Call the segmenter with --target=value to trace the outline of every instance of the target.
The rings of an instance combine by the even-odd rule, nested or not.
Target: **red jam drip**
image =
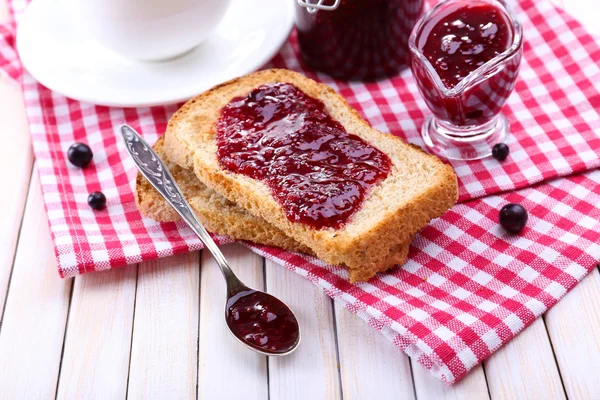
[[[330,116],[322,102],[307,95],[296,87],[287,83],[276,83],[261,86],[251,91],[247,97],[235,98],[221,110],[221,116],[216,124],[219,161],[224,169],[265,182],[291,222],[303,223],[316,228],[330,227],[336,228],[345,223],[351,215],[357,211],[369,190],[387,177],[391,167],[391,160],[386,155],[357,136],[348,133],[342,125]]]
[[[291,349],[297,341],[299,336],[299,329],[297,320],[287,306],[276,298],[265,293],[252,290],[247,290],[238,293],[228,300],[226,311],[226,321],[235,336],[253,347],[269,353],[282,353]]]
[[[492,4],[482,1],[465,1],[441,11],[439,15],[434,16],[423,28],[417,42],[418,48],[434,67],[445,86],[450,89],[455,86],[470,73],[507,49],[512,45],[513,35],[510,22],[505,12]]]

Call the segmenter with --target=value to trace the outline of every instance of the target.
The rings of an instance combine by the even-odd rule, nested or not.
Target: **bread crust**
[[[366,280],[379,271],[405,261],[406,257],[398,257],[406,243],[432,219],[438,217],[455,204],[458,195],[457,178],[450,166],[394,136],[376,131],[338,94],[331,88],[291,71],[274,69],[256,72],[219,85],[185,103],[170,119],[165,137],[165,152],[169,159],[184,168],[193,169],[198,179],[221,195],[278,228],[286,235],[311,248],[318,257],[331,264],[349,267],[351,281]],[[221,110],[232,98],[246,95],[258,85],[288,81],[310,96],[322,101],[330,114],[342,124],[348,132],[357,135],[389,156],[392,161],[392,173],[369,193],[358,211],[339,229],[328,228],[316,229],[302,224],[290,222],[266,185],[262,182],[222,169],[216,157],[215,126]]]

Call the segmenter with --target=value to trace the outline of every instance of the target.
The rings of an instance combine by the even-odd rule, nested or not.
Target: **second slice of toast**
[[[390,261],[412,237],[432,219],[440,216],[456,202],[458,190],[456,177],[451,167],[416,147],[407,144],[398,138],[375,130],[331,88],[289,70],[264,70],[226,82],[188,101],[170,120],[165,137],[165,150],[168,157],[184,168],[193,169],[197,177],[206,185],[251,213],[264,219],[297,241],[311,248],[318,257],[329,263],[349,267],[351,281],[364,280],[391,266]],[[246,96],[255,88],[266,83],[289,82],[308,95],[323,102],[328,113],[350,133],[358,136],[372,146],[385,153],[392,161],[391,171],[385,180],[371,190],[356,213],[341,228],[315,228],[288,220],[281,206],[271,194],[270,189],[263,182],[223,169],[218,161],[215,124],[220,117],[221,109],[234,98]]]

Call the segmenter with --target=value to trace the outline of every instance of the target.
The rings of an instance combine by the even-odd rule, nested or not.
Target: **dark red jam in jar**
[[[226,307],[226,322],[234,334],[243,341],[268,353],[283,353],[291,349],[299,339],[299,328],[297,320],[288,307],[276,298],[265,293],[252,290],[247,290],[238,293],[229,300]]]
[[[303,60],[308,66],[341,79],[362,79],[366,80],[393,75],[409,65],[408,40],[412,29],[422,13],[425,0],[341,0],[336,10],[320,10],[315,13],[309,13],[305,7],[297,5],[296,14],[296,22],[299,44]],[[325,0],[323,4],[330,5],[334,0]],[[305,1],[316,4],[316,0]]]
[[[245,97],[235,98],[221,110],[221,115],[216,125],[217,156],[223,168],[264,182],[283,209],[288,219],[293,222],[299,222],[315,228],[337,228],[346,222],[359,208],[370,189],[385,179],[391,170],[391,161],[388,156],[355,135],[348,133],[342,125],[330,116],[322,102],[306,94],[290,83],[275,83],[261,86],[253,90]]]
[[[512,29],[507,15],[497,7],[483,2],[470,2],[453,11],[451,10],[438,16],[439,20],[433,19],[426,25],[418,39],[417,45],[433,66],[446,87],[452,88],[468,75],[486,62],[505,51],[512,43]]]
[[[412,68],[420,91],[435,116],[442,122],[446,121],[456,126],[480,126],[492,120],[500,111],[514,87],[519,68],[522,51],[520,29],[502,3],[496,0],[451,0],[442,3],[429,13],[415,30],[414,44],[411,38]],[[426,65],[424,58],[428,61],[434,72]],[[440,78],[438,82],[434,75]]]

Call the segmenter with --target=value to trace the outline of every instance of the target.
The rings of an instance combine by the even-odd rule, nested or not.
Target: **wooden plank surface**
[[[196,399],[199,295],[199,254],[195,252],[143,263],[139,267],[132,341],[128,393],[127,399],[163,399],[167,398],[188,399]]]
[[[134,305],[136,290],[137,266],[131,266],[93,274],[89,274],[75,278],[65,342],[57,399],[113,399],[124,398],[127,392],[127,382],[129,365]]]
[[[30,178],[33,160],[29,133],[24,110],[22,93],[18,84],[0,75],[0,140],[8,145],[0,146],[0,171],[11,171],[2,175],[2,184],[5,189],[0,197],[0,320],[1,318],[13,264]]]
[[[456,384],[449,386],[442,382],[432,377],[428,371],[418,363],[412,362],[412,368],[416,395],[417,399],[454,400],[490,400],[485,375],[481,365],[476,366],[469,374]]]
[[[564,399],[565,395],[558,368],[555,362],[550,341],[543,320],[539,318],[507,344],[498,350],[490,359],[485,362],[485,372],[492,399],[529,399],[533,400],[542,399],[550,400],[555,399]]]
[[[400,400],[410,400],[415,399],[409,358],[390,341],[375,329],[371,327],[339,304],[335,302],[335,313],[340,362],[341,383],[345,399],[382,399],[394,392],[394,398]]]
[[[318,288],[310,282],[270,260],[266,260],[266,288],[269,293],[277,297],[291,307],[298,319],[301,329],[301,342],[298,349],[290,355],[285,357],[270,357],[269,362],[269,387],[271,400],[306,399],[316,400],[321,399],[335,400],[341,397],[339,381],[338,364],[334,331],[333,326],[332,301]]]
[[[0,398],[13,399],[45,399],[54,398],[61,359],[62,347],[68,311],[72,280],[62,280],[58,277],[50,233],[46,223],[46,217],[36,170],[29,192],[20,240],[20,245],[17,252],[0,335],[0,373],[1,385]]]
[[[251,400],[266,399],[268,395],[267,358],[245,348],[232,337],[227,328],[224,317],[226,287],[224,279],[214,260],[208,251],[203,251],[202,259],[200,301],[200,319],[198,381],[198,398],[206,400],[224,398]],[[247,286],[261,290],[264,286],[263,259],[239,244],[230,244],[221,248],[233,271]]]
[[[558,363],[567,395],[571,399],[600,399],[600,273],[595,269],[544,316],[548,331]]]

